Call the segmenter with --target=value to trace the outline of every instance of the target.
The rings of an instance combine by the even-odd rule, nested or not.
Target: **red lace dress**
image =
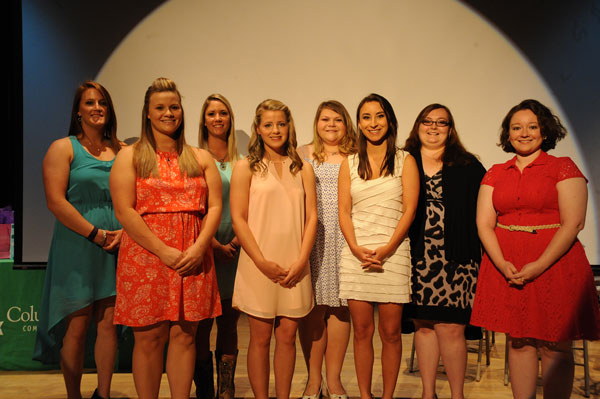
[[[120,248],[117,269],[117,294],[114,318],[114,323],[132,326],[147,326],[166,320],[175,321],[179,320],[196,321],[221,315],[221,310],[212,252],[207,250],[202,266],[192,275],[182,277],[177,272],[163,264],[158,257],[140,246],[124,230]],[[157,159],[160,178],[136,178],[136,209],[150,229],[155,235],[168,245],[183,251],[194,243],[200,232],[207,199],[207,185],[203,177],[189,178],[181,178],[178,164],[177,153],[157,152]]]
[[[596,290],[590,265],[580,241],[576,240],[569,251],[533,281],[521,287],[510,286],[486,254],[482,260],[472,314],[471,323],[494,331],[505,332],[516,338],[526,337],[555,342],[574,339],[600,339],[600,315]],[[560,218],[556,185],[560,181],[575,177],[584,177],[570,158],[557,158],[542,152],[538,158],[520,172],[515,163],[516,157],[506,163],[493,166],[484,177],[482,183],[493,187],[493,204],[498,214],[498,224],[523,226],[559,224]],[[505,259],[513,263],[518,270],[526,264],[539,258],[558,229],[538,229],[536,234],[508,230],[496,227],[495,231]]]

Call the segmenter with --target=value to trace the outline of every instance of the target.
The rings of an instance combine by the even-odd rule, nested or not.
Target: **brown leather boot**
[[[235,396],[235,390],[234,379],[237,360],[237,350],[235,355],[228,355],[216,352],[217,376],[217,395],[218,399],[233,399]]]

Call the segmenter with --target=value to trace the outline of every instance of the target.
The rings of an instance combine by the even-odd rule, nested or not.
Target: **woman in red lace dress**
[[[484,177],[480,190],[477,208],[477,224],[480,237],[486,252],[482,262],[472,314],[471,323],[495,331],[508,333],[510,337],[509,358],[512,391],[515,398],[535,397],[538,368],[538,349],[541,355],[544,397],[568,398],[572,390],[574,367],[571,345],[574,339],[599,339],[600,316],[591,268],[577,234],[584,226],[587,197],[586,179],[569,157],[558,158],[547,154],[567,132],[558,119],[547,107],[535,100],[526,100],[511,109],[503,121],[500,142],[504,151],[517,153],[514,158],[503,164],[494,165]]]
[[[133,373],[136,389],[140,398],[158,398],[163,366],[164,344],[169,341],[166,369],[172,398],[189,398],[195,359],[195,337],[198,321],[220,315],[221,311],[215,272],[210,244],[219,224],[221,209],[221,181],[213,159],[207,151],[196,149],[185,145],[183,115],[180,95],[173,81],[159,77],[147,90],[143,109],[141,138],[136,144],[121,151],[113,166],[110,178],[110,186],[116,214],[124,229],[117,271],[117,294],[114,323],[131,326],[134,332]]]

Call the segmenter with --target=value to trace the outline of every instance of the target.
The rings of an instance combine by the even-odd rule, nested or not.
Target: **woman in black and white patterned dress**
[[[347,395],[341,381],[341,372],[350,334],[350,317],[346,299],[339,299],[339,265],[344,239],[338,222],[338,176],[341,162],[356,151],[356,135],[350,115],[344,106],[336,100],[321,102],[316,112],[313,129],[314,135],[312,143],[299,147],[298,152],[314,169],[316,180],[318,219],[316,239],[310,257],[311,277],[315,299],[315,306],[309,315],[299,323],[300,340],[309,373],[303,399],[319,399],[323,385],[322,369],[323,359],[325,359],[327,389],[330,399],[347,399]]]
[[[474,156],[467,152],[459,140],[452,115],[447,107],[439,104],[431,104],[420,111],[404,148],[415,157],[419,168],[421,180],[421,191],[416,216],[409,233],[411,242],[412,274],[412,303],[406,307],[406,317],[415,320],[415,344],[423,386],[422,398],[434,398],[436,373],[441,354],[450,385],[452,398],[462,398],[467,356],[465,336],[465,327],[469,322],[481,252],[475,220],[476,205],[479,186],[486,170]]]

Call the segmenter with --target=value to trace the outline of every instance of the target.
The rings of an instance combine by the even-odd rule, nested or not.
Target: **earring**
[[[78,122],[81,123],[82,119],[80,114],[78,114],[77,119]]]

